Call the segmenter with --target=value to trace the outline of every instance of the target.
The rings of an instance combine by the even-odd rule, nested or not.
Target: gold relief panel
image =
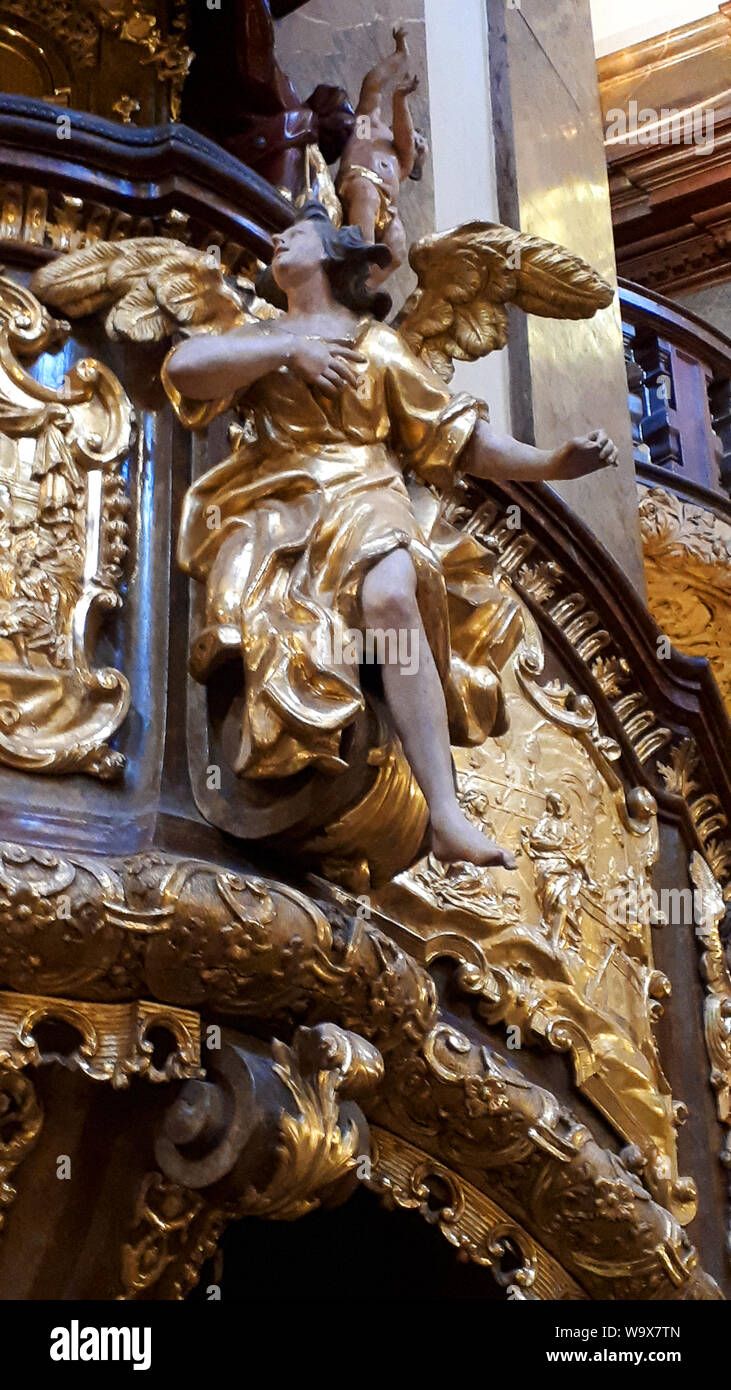
[[[684,501],[664,488],[639,486],[639,516],[648,593],[648,606],[658,624],[680,651],[709,660],[727,709],[731,714],[731,525],[708,509]]]
[[[397,934],[405,928],[411,952],[426,962],[445,956],[458,960],[460,985],[474,996],[487,1023],[504,1026],[509,1047],[549,1047],[569,1054],[577,1087],[600,1111],[629,1146],[627,1160],[641,1172],[654,1195],[685,1224],[696,1214],[696,1194],[693,1182],[678,1175],[675,1126],[685,1117],[685,1107],[674,1102],[654,1041],[653,1026],[671,989],[668,979],[655,968],[650,929],[663,923],[648,910],[652,867],[658,852],[657,810],[652,796],[640,787],[626,794],[614,766],[619,747],[601,734],[591,700],[556,682],[543,682],[541,638],[531,616],[524,612],[525,636],[501,674],[510,720],[508,732],[474,749],[454,749],[462,805],[469,816],[518,857],[518,872],[477,869],[465,864],[442,866],[431,854],[373,895],[372,902]]]
[[[115,375],[100,362],[86,358],[72,366],[59,389],[29,375],[22,362],[61,345],[69,326],[51,318],[30,292],[4,276],[0,281],[0,761],[14,768],[52,772],[82,771],[106,778],[120,774],[125,760],[106,745],[128,712],[129,690],[125,677],[114,668],[95,668],[92,663],[94,637],[101,616],[121,604],[119,589],[126,549],[126,496],[120,470],[130,445],[133,408]]]

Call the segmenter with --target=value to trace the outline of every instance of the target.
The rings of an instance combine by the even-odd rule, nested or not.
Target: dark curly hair
[[[310,200],[297,212],[295,222],[307,220],[315,224],[325,252],[325,269],[335,300],[358,314],[366,313],[383,320],[391,308],[391,298],[384,290],[372,290],[366,285],[372,264],[385,267],[392,262],[391,253],[385,245],[367,242],[359,226],[336,228],[331,221],[326,209],[319,201]],[[286,297],[276,284],[271,265],[257,278],[256,289],[259,294],[277,307],[286,308]]]

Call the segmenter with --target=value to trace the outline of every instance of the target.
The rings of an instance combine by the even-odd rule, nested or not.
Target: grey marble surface
[[[279,21],[277,25],[277,55],[282,67],[294,81],[300,94],[305,97],[321,82],[345,87],[355,107],[364,74],[393,49],[392,28],[399,22],[405,23],[408,43],[420,81],[420,87],[410,100],[414,123],[430,137],[426,45],[423,0],[379,0],[375,7],[363,0],[311,0],[303,9]],[[399,205],[409,244],[434,229],[434,196],[431,157],[426,160],[422,181],[416,182],[408,179],[402,184]],[[389,282],[388,288],[398,308],[415,285],[415,278],[408,267],[402,267]]]

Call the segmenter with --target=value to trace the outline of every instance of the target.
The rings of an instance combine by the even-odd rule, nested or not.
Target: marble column
[[[505,223],[563,244],[583,257],[612,282],[617,279],[589,0],[487,0],[493,111],[500,217]],[[556,489],[600,539],[642,593],[644,589],[619,307],[616,303],[589,322],[562,322],[517,316],[510,344],[513,428],[517,435],[545,447],[601,424],[620,446],[620,466],[615,472],[560,485]]]

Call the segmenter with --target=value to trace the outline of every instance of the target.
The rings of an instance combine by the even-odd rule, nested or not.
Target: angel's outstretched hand
[[[574,438],[556,450],[552,458],[549,476],[556,480],[569,480],[582,477],[607,467],[616,467],[618,463],[618,449],[603,429],[596,429],[588,435]]]

